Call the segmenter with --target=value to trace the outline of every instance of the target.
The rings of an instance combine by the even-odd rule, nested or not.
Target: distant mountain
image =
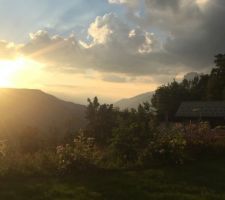
[[[143,93],[133,97],[129,98],[125,98],[118,101],[114,103],[114,106],[119,108],[123,110],[124,109],[137,108],[139,104],[140,104],[147,101],[150,102],[152,97],[154,93],[154,91],[149,92]],[[202,75],[196,72],[192,72],[185,74],[182,80],[185,79],[187,79],[189,81],[193,80],[196,77],[200,77],[198,76]]]
[[[52,130],[58,130],[56,131],[64,130],[70,128],[76,130],[84,126],[85,122],[84,116],[85,110],[85,106],[64,101],[57,98],[53,96],[43,92],[39,90],[23,89],[0,89],[0,135],[11,132],[20,130],[25,127],[33,127],[39,130],[43,130],[47,131]]]
[[[133,108],[137,108],[139,104],[143,103],[144,102],[150,102],[153,94],[155,93],[153,92],[146,92],[148,93],[144,93],[130,98],[122,99],[118,101],[115,103],[114,104],[115,107],[118,107],[123,110],[124,109],[129,108],[127,109]]]
[[[200,74],[196,72],[192,72],[185,74],[183,79],[185,79],[189,81],[195,80],[193,79],[197,77],[198,77],[202,74]]]

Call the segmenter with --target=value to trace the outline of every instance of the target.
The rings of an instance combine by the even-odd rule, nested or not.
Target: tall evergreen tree
[[[86,118],[88,122],[86,130],[86,134],[89,136],[94,137],[97,143],[101,145],[105,145],[111,137],[112,135],[112,130],[115,125],[116,121],[116,112],[118,112],[114,109],[112,104],[104,104],[100,105],[96,96],[93,100],[89,99],[88,100],[88,105],[86,113]]]
[[[208,83],[207,92],[207,96],[209,100],[225,100],[225,54],[219,54],[215,56],[215,61],[216,67],[212,69],[209,79]]]
[[[166,121],[173,120],[175,116],[175,114],[181,102],[185,100],[189,100],[190,97],[188,87],[186,84],[180,84],[174,80],[173,82],[167,85],[164,85],[158,88],[152,98],[152,106],[156,108],[158,115],[160,118],[165,120]]]

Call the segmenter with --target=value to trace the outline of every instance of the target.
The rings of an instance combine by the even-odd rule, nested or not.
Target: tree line
[[[193,78],[193,80],[189,80],[185,79],[180,83],[175,80],[172,82],[165,85],[160,86],[155,92],[152,98],[151,102],[153,107],[157,109],[157,114],[160,120],[170,121],[174,120],[176,112],[182,101],[225,101],[225,54],[219,54],[215,56],[215,67],[212,69],[210,74],[202,74]]]
[[[225,100],[225,54],[220,54],[215,57],[215,65],[210,74],[203,74],[190,81],[186,79],[179,83],[175,80],[171,83],[162,86],[157,89],[152,99],[152,105],[147,102],[139,105],[137,109],[121,110],[114,108],[112,104],[100,104],[98,98],[88,99],[88,103],[86,111],[86,116],[87,124],[85,128],[76,133],[66,132],[65,136],[57,140],[57,132],[54,133],[55,141],[52,137],[48,138],[40,138],[36,129],[27,129],[26,132],[14,139],[16,144],[9,143],[8,141],[0,141],[0,175],[3,174],[23,173],[28,174],[48,174],[61,172],[66,173],[78,170],[89,169],[93,167],[108,169],[116,168],[145,167],[159,163],[164,163],[180,164],[200,159],[209,156],[224,158],[225,142],[218,137],[217,133],[209,127],[208,123],[190,124],[184,124],[170,123],[165,126],[161,122],[166,119],[173,120],[176,111],[179,105],[182,101],[193,100],[211,101],[218,100]]]

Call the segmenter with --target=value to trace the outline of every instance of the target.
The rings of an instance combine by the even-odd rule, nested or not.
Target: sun
[[[208,0],[196,0],[196,3],[200,6],[202,6],[206,4],[207,2],[208,4]]]
[[[26,57],[24,56],[20,56],[15,59],[9,60],[0,60],[0,87],[5,88],[38,88],[42,87],[42,82],[46,79],[47,79],[46,71],[44,70],[46,66],[46,64],[42,63]]]
[[[26,67],[26,59],[22,57],[20,57],[13,60],[0,60],[0,87],[14,87],[15,85],[14,81],[13,81],[15,77],[16,77],[18,73]]]

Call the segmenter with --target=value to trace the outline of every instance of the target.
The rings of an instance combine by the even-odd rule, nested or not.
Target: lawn
[[[197,162],[181,166],[169,167],[154,167],[147,170],[113,171],[109,171],[82,173],[58,177],[5,177],[0,178],[0,199],[3,200],[65,200],[108,200],[143,200],[148,199],[163,200],[161,199],[170,200],[208,200],[225,199],[225,161],[211,160],[205,161]]]

